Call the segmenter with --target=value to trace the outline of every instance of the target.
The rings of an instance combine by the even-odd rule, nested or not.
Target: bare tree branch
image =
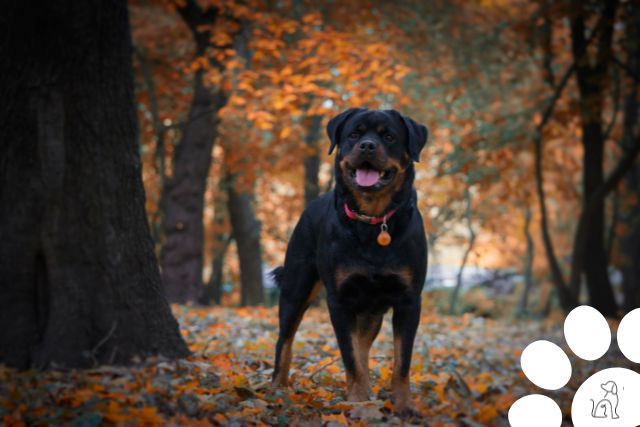
[[[574,57],[574,61],[565,72],[555,88],[549,102],[542,115],[541,122],[537,125],[534,138],[535,156],[535,167],[536,187],[539,203],[541,227],[541,231],[545,250],[551,271],[553,282],[562,306],[565,311],[572,309],[577,304],[577,300],[573,296],[567,286],[554,250],[553,245],[549,231],[546,201],[544,190],[542,162],[543,158],[543,129],[548,123],[552,116],[553,111],[578,63],[584,55],[588,46],[593,41],[603,24],[602,16],[584,44],[580,53]]]
[[[618,57],[614,56],[613,57],[613,62],[625,71],[628,76],[632,78],[635,82],[640,82],[640,76],[627,64],[622,62]]]
[[[473,228],[472,219],[472,203],[469,185],[468,184],[464,191],[465,209],[465,217],[470,237],[468,245],[463,257],[460,268],[457,275],[456,285],[451,294],[449,310],[449,314],[455,314],[458,296],[462,286],[462,276],[469,256],[475,244],[476,234]]]

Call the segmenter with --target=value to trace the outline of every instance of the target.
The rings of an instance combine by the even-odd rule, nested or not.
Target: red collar
[[[397,208],[393,209],[381,217],[375,217],[359,214],[349,209],[349,208],[346,202],[344,204],[344,209],[347,216],[348,217],[353,220],[357,220],[374,225],[384,223],[392,217],[397,210]]]

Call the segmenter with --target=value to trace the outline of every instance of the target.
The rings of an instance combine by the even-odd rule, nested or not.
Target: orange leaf
[[[480,410],[476,418],[476,419],[482,423],[486,423],[492,420],[499,415],[495,407],[491,406],[483,406]]]
[[[334,422],[344,425],[349,426],[348,421],[344,414],[340,413],[341,414],[322,415],[322,421],[323,423]]]

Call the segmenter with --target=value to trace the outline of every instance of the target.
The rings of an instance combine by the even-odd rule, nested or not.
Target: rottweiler
[[[392,396],[395,412],[405,415],[416,415],[410,396],[409,373],[413,345],[420,318],[421,296],[427,268],[427,246],[422,218],[417,206],[417,196],[414,186],[414,165],[428,138],[427,128],[394,110],[372,110],[354,107],[329,120],[327,131],[330,141],[329,155],[337,148],[335,163],[335,188],[310,203],[303,213],[292,234],[286,253],[284,266],[275,269],[272,274],[281,290],[279,305],[279,336],[276,347],[273,386],[287,388],[294,336],[305,312],[324,284],[329,312],[346,372],[346,400],[363,401],[370,399],[370,386],[368,366],[370,348],[380,329],[385,312],[393,308],[394,359],[392,381]]]

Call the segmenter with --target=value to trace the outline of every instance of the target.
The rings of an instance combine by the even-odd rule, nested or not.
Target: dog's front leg
[[[417,411],[414,407],[411,398],[409,373],[410,369],[413,345],[420,318],[420,299],[409,304],[394,307],[393,316],[394,352],[394,366],[392,380],[392,394],[395,412],[404,415],[418,415]]]
[[[346,374],[346,399],[349,401],[364,401],[369,400],[369,384],[368,371],[362,362],[362,358],[359,353],[357,333],[357,319],[354,313],[329,296],[328,301],[330,316],[341,354]]]
[[[351,386],[348,390],[347,396],[354,395],[348,400],[369,400],[371,391],[369,373],[369,355],[371,347],[380,330],[383,319],[383,314],[358,314],[356,317],[356,325],[355,329],[351,331],[351,340],[355,361],[355,374],[351,382]]]
[[[356,315],[356,330],[351,332],[351,341],[356,361],[356,373],[361,372],[360,379],[363,383],[363,387],[367,390],[367,396],[371,390],[369,383],[369,353],[382,325],[383,314],[366,313]]]

